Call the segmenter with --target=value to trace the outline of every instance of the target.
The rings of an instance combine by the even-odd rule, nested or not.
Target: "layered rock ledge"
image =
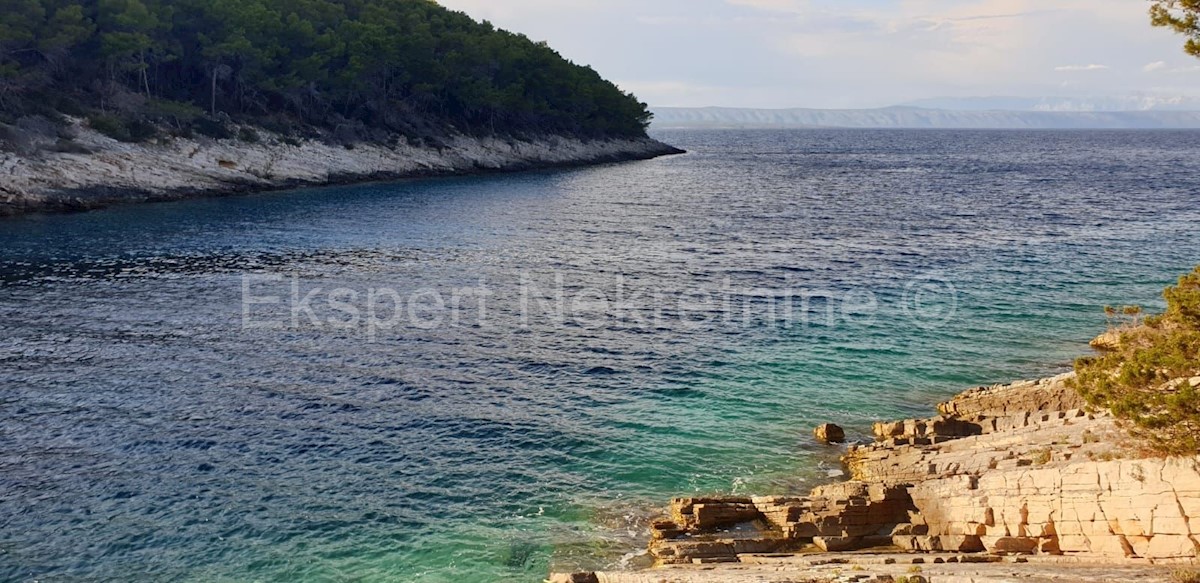
[[[874,424],[874,443],[851,445],[843,459],[851,481],[818,487],[805,497],[680,498],[671,502],[670,516],[654,522],[649,550],[657,568],[641,572],[558,574],[551,581],[590,581],[616,583],[738,581],[1061,581],[1172,580],[1172,570],[1200,568],[1200,457],[1163,459],[1145,456],[1107,412],[1090,410],[1068,384],[1072,374],[1054,378],[970,390],[938,406],[937,417]]]
[[[0,152],[0,216],[36,212],[85,210],[123,202],[170,200],[194,196],[219,195],[313,186],[433,176],[469,174],[584,165],[654,158],[683,152],[651,138],[591,140],[554,136],[519,139],[462,136],[450,137],[435,145],[402,141],[389,145],[365,143],[342,145],[310,140],[299,142],[256,129],[257,141],[172,138],[161,142],[137,144],[119,142],[82,126],[75,126],[70,152],[56,151],[52,144],[30,144],[30,153]]]

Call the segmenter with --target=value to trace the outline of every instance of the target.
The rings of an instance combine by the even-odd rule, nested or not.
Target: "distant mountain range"
[[[1028,111],[983,109],[967,110],[936,109],[908,106],[898,106],[876,109],[846,110],[808,109],[756,109],[711,107],[703,108],[652,108],[654,115],[653,127],[657,129],[684,128],[908,128],[981,129],[1200,129],[1200,111],[1149,110],[1145,111]]]
[[[1145,94],[1132,94],[1128,95],[1088,96],[1065,97],[1061,96],[1021,97],[992,96],[978,97],[940,97],[907,102],[898,105],[934,109],[942,109],[960,111],[995,111],[1094,112],[1154,111],[1200,111],[1200,98],[1189,96]]]

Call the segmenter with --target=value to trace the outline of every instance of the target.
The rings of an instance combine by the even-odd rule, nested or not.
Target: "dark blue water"
[[[664,133],[659,137],[692,151],[686,156],[569,171],[375,185],[115,208],[97,213],[0,220],[0,579],[19,581],[538,581],[549,568],[618,565],[641,546],[645,521],[673,495],[689,492],[783,493],[805,490],[829,475],[836,453],[813,446],[810,427],[831,419],[862,433],[874,419],[913,415],[964,386],[1063,371],[1104,323],[1101,305],[1131,303],[1158,306],[1159,289],[1200,261],[1199,132],[729,131]]]

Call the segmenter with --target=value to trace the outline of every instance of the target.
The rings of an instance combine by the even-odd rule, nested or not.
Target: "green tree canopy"
[[[452,132],[505,135],[548,133],[594,137],[643,135],[650,116],[645,105],[604,79],[592,69],[569,62],[548,46],[447,9],[429,0],[0,0],[0,113],[12,117],[53,108],[148,118],[169,103],[277,128],[351,128],[360,134],[375,131],[423,135]]]
[[[1145,438],[1154,449],[1170,455],[1194,455],[1200,451],[1200,387],[1191,381],[1200,377],[1200,266],[1163,292],[1168,308],[1163,314],[1150,316],[1139,322],[1141,308],[1127,307],[1122,311],[1133,318],[1130,323],[1116,331],[1118,339],[1105,354],[1076,361],[1076,387],[1091,404],[1108,408],[1138,436]],[[1115,313],[1110,307],[1106,312]]]

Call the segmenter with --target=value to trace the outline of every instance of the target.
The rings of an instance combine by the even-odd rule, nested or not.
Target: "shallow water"
[[[690,155],[571,171],[409,182],[124,207],[80,215],[28,217],[0,222],[0,580],[382,581],[538,581],[549,568],[610,566],[640,547],[645,519],[677,493],[793,493],[828,477],[834,452],[810,444],[811,426],[833,420],[861,435],[875,419],[923,414],[932,402],[966,386],[1064,371],[1105,323],[1100,306],[1133,302],[1158,307],[1161,288],[1200,261],[1199,132],[725,131],[661,133]]]

